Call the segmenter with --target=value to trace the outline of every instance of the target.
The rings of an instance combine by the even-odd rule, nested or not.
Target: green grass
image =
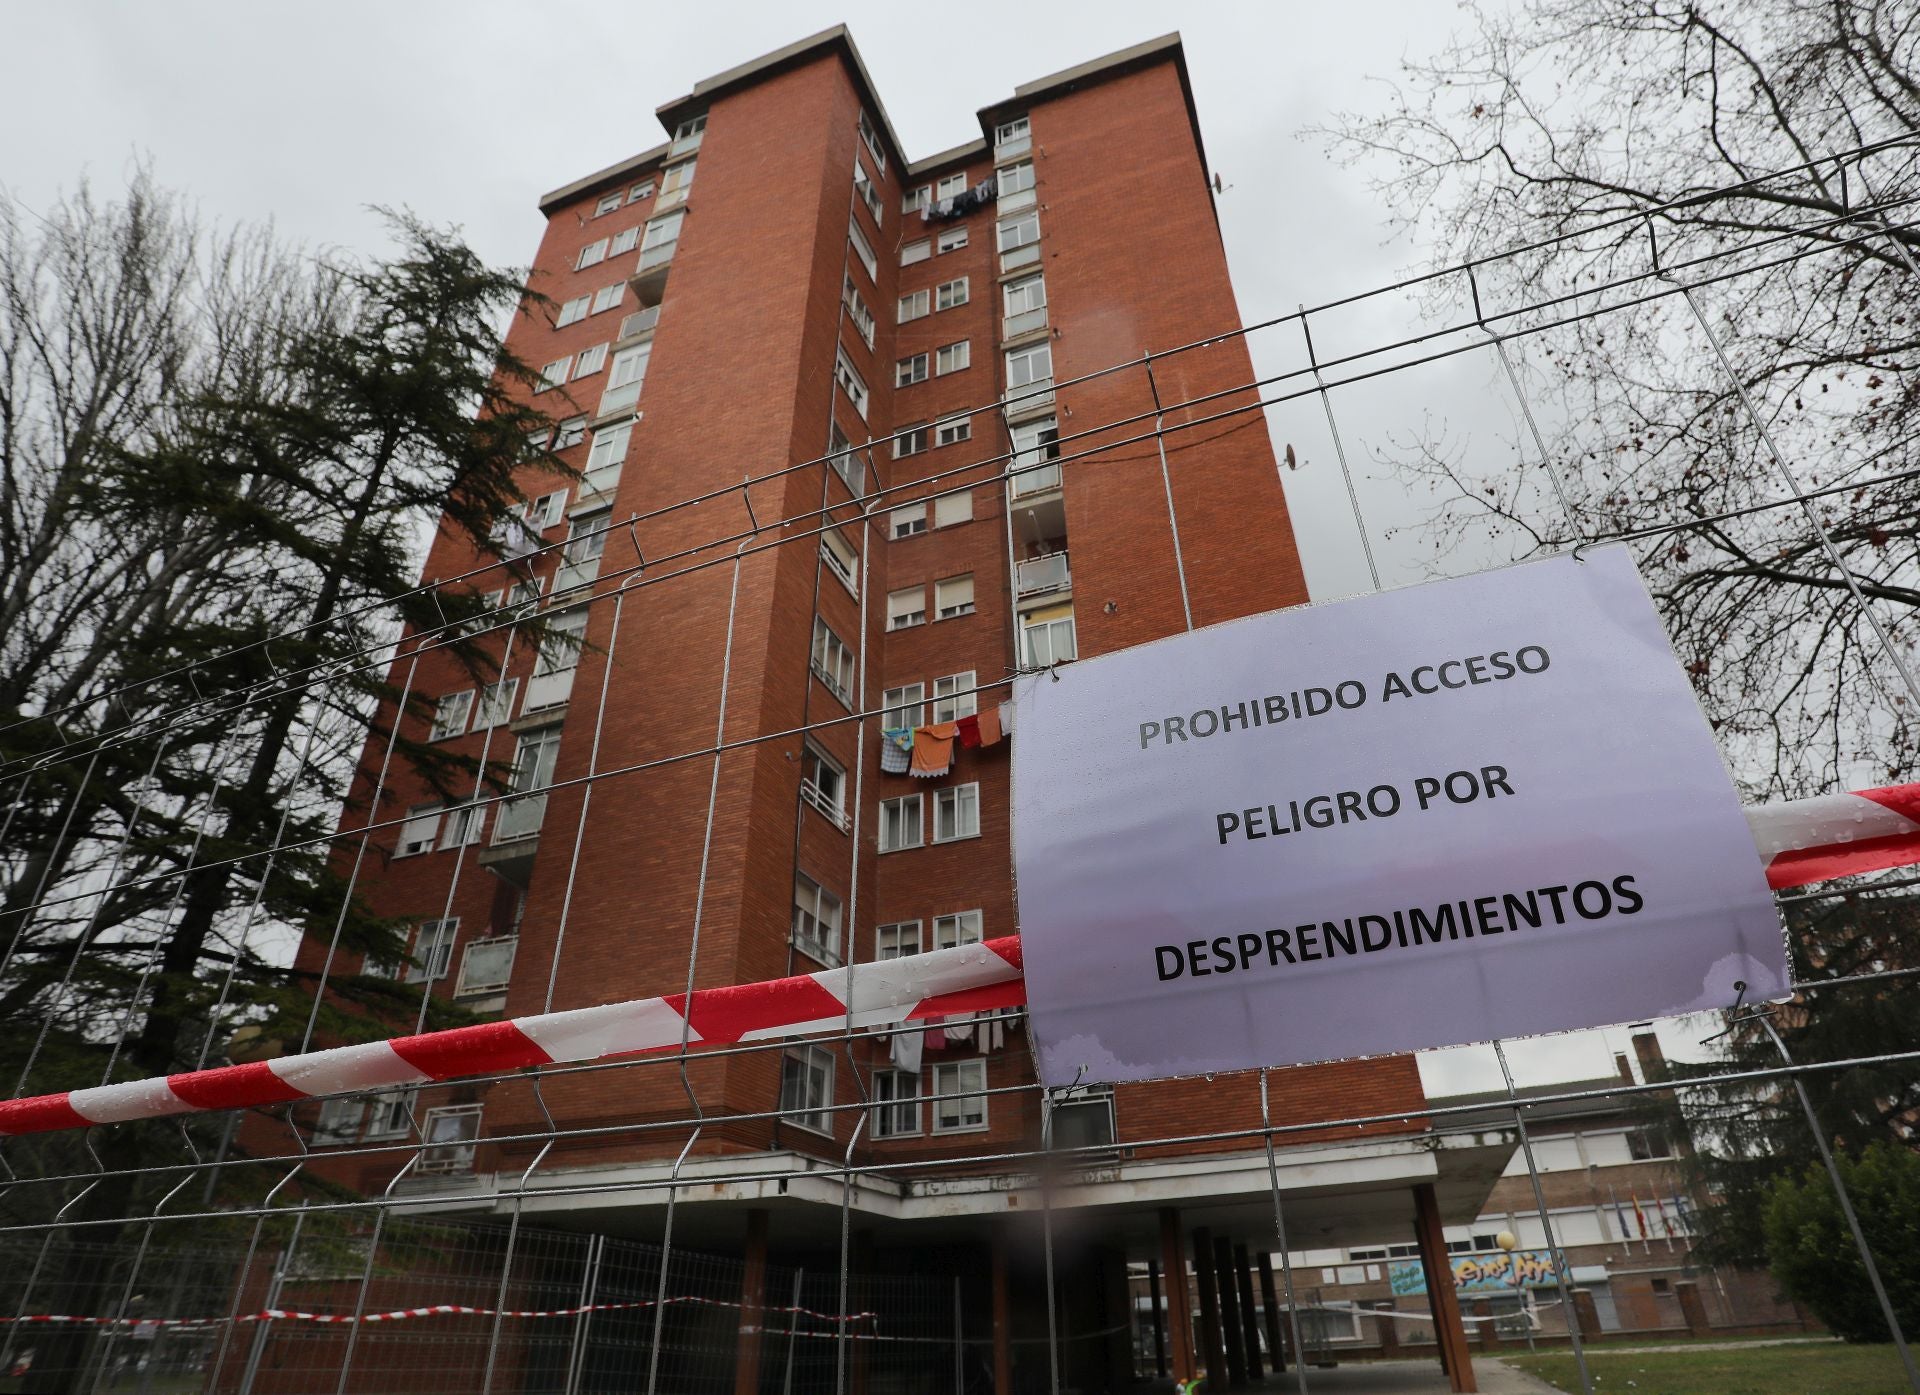
[[[1823,1343],[1721,1350],[1689,1350],[1683,1347],[1643,1353],[1610,1353],[1603,1347],[1589,1349],[1587,1355],[1597,1392],[1630,1392],[1634,1395],[1909,1395],[1897,1350],[1890,1345],[1857,1346]],[[1567,1392],[1581,1390],[1575,1360],[1568,1354],[1517,1356],[1503,1352],[1503,1359]]]

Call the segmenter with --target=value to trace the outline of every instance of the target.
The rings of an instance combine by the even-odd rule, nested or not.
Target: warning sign
[[[1616,547],[1338,603],[1254,616],[1072,665],[1016,683],[1013,831],[1020,923],[1034,1029],[1045,1082],[1119,1081],[1342,1058],[1631,1021],[1732,1003],[1741,980],[1750,999],[1778,994],[1788,982],[1781,928],[1736,792],[1627,551]]]

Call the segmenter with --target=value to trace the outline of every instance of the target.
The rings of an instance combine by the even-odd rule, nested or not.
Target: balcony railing
[[[545,792],[511,798],[503,801],[496,823],[494,841],[496,845],[533,837],[537,835],[543,822],[547,799]]]
[[[844,807],[834,802],[811,780],[803,780],[800,786],[801,798],[819,812],[844,833],[848,828],[848,816]]]
[[[1007,416],[1014,417],[1039,409],[1046,409],[1051,407],[1055,399],[1053,380],[1049,377],[1035,380],[1020,386],[1009,386],[1002,405]]]
[[[532,712],[562,705],[568,701],[576,670],[572,666],[552,672],[533,674],[527,682],[523,712]]]
[[[1030,495],[1053,491],[1061,487],[1063,470],[1056,460],[1043,465],[1037,464],[1038,452],[1023,452],[1014,457],[1011,469],[1021,472],[1011,475],[1011,493],[1017,499]]]
[[[640,254],[638,269],[643,273],[665,265],[672,260],[677,244],[677,238],[645,249]]]
[[[1016,569],[1016,595],[1023,598],[1069,589],[1071,584],[1068,555],[1063,552],[1019,562]]]
[[[1043,305],[1032,309],[1003,317],[1003,339],[1010,340],[1047,326],[1048,321],[1047,307]]]
[[[1009,160],[1028,153],[1031,149],[1031,134],[1027,133],[1012,137],[996,145],[994,155],[996,164],[1003,163]]]
[[[1036,241],[1002,252],[1000,258],[1000,268],[1002,273],[1009,272],[1017,268],[1038,262],[1040,258],[1040,244]]]
[[[603,394],[596,411],[596,419],[605,417],[613,413],[631,408],[636,404],[644,385],[644,376],[616,387],[610,387]]]
[[[618,338],[619,342],[632,339],[653,331],[657,326],[661,307],[654,305],[628,314],[622,318]]]
[[[599,561],[597,557],[575,562],[564,562],[555,571],[551,592],[555,596],[587,585],[593,581],[597,575]]]

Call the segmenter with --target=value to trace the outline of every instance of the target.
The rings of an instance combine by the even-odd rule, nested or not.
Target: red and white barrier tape
[[[532,1319],[567,1317],[589,1313],[648,1309],[658,1306],[694,1305],[745,1310],[746,1305],[739,1301],[684,1295],[658,1300],[639,1300],[585,1305],[552,1310],[506,1310],[455,1304],[438,1304],[357,1315],[316,1313],[300,1310],[266,1309],[232,1318],[235,1323],[290,1321],[323,1324],[367,1324],[446,1316],[472,1316]],[[0,1317],[0,1324],[60,1324],[126,1327],[208,1327],[226,1323],[228,1318],[191,1318],[105,1317],[50,1314],[27,1314]],[[757,1310],[763,1314],[801,1316],[837,1324],[841,1316],[800,1307],[761,1304]],[[848,1323],[878,1320],[876,1311],[845,1314]]]
[[[837,1029],[885,1026],[932,1017],[1020,1006],[1026,1001],[1018,936],[912,956],[760,983],[653,998],[532,1016],[233,1066],[0,1102],[0,1137],[210,1110],[269,1106],[321,1095],[394,1088],[550,1064],[578,1062],[677,1048],[683,1041],[705,1044],[769,1040]],[[1920,785],[1907,785],[1751,807],[1746,814],[1771,887],[1782,889],[1848,875],[1920,863]]]

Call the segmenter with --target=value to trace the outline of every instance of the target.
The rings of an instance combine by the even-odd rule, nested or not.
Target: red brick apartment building
[[[359,792],[397,827],[374,837],[359,883],[376,910],[413,920],[412,962],[398,971],[480,1014],[520,1015],[664,993],[698,987],[744,983],[1017,932],[1008,835],[1009,760],[1021,736],[960,752],[943,779],[884,771],[881,729],[954,719],[998,704],[1012,674],[1308,599],[1265,420],[1257,410],[1184,430],[1151,433],[1253,402],[1249,356],[1238,336],[1097,377],[1100,369],[1239,329],[1183,48],[1171,35],[1026,84],[979,110],[980,138],[922,159],[902,150],[850,35],[836,28],[701,82],[658,112],[666,143],[550,192],[531,282],[560,308],[552,323],[520,318],[510,347],[537,366],[575,484],[528,472],[528,524],[548,550],[519,594],[579,647],[496,631],[506,678],[485,691],[439,653],[395,665],[394,680],[438,701],[431,735],[454,753],[512,762],[523,798],[475,809],[442,806],[376,744],[365,754]],[[1044,1367],[1041,1182],[1032,1158],[1041,1129],[1025,1031],[925,1043],[917,1074],[888,1038],[671,1061],[337,1104],[313,1121],[315,1150],[422,1138],[436,1144],[396,1183],[405,1152],[342,1155],[333,1180],[375,1195],[392,1184],[424,1213],[504,1218],[524,1180],[523,1224],[657,1240],[674,1196],[674,1244],[760,1260],[838,1259],[846,1159],[853,1252],[864,1271],[958,1274],[971,1306],[995,1314],[995,1389],[1025,1388]],[[1256,1076],[1087,1091],[1057,1111],[1059,1141],[1111,1147],[1049,1185],[1061,1331],[1110,1334],[1062,1347],[1078,1387],[1124,1385],[1128,1261],[1171,1275],[1197,1256],[1196,1288],[1174,1283],[1169,1364],[1241,1367],[1220,1345],[1260,1346],[1249,1295],[1274,1222]],[[1512,1150],[1508,1133],[1438,1137],[1417,1120],[1283,1136],[1278,1169],[1295,1245],[1404,1241],[1474,1217]],[[1419,1109],[1425,1098],[1410,1056],[1273,1073],[1276,1124]],[[454,578],[487,560],[441,535],[422,575]]]

